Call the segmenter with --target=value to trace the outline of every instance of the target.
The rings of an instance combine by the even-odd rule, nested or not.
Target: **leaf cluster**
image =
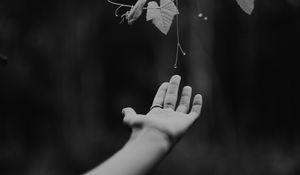
[[[120,8],[123,7],[130,7],[131,9],[121,16],[124,20],[124,16],[128,22],[128,24],[132,24],[142,15],[143,11],[143,10],[147,10],[146,21],[152,21],[152,22],[163,34],[167,35],[173,22],[174,17],[175,15],[179,15],[179,12],[174,2],[174,0],[160,0],[159,5],[156,1],[152,1],[148,2],[146,9],[145,6],[148,0],[138,0],[135,4],[134,6],[127,5],[113,2],[111,0],[107,0],[107,1],[112,4],[120,6],[119,7],[116,11]],[[250,15],[253,12],[254,8],[254,0],[236,0],[236,1],[243,11]]]

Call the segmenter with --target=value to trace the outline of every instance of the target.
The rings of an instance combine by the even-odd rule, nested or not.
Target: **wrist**
[[[134,132],[137,132],[132,134],[136,135],[127,143],[129,144],[133,144],[143,146],[150,146],[150,145],[158,149],[163,152],[168,152],[171,147],[171,141],[169,137],[164,133],[154,128],[153,128],[146,127]]]

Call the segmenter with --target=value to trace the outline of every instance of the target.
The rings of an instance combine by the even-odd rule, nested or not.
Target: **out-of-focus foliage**
[[[234,1],[217,0],[180,1],[180,27],[182,44],[188,55],[179,59],[178,69],[172,69],[176,50],[176,30],[172,26],[167,37],[156,31],[151,23],[139,22],[132,26],[125,24],[119,25],[119,19],[113,15],[115,7],[105,1],[93,0],[52,1],[22,0],[0,0],[0,53],[8,58],[7,64],[0,64],[0,174],[12,175],[17,174],[32,175],[81,174],[99,164],[119,149],[126,141],[130,132],[122,123],[121,108],[128,106],[135,108],[138,113],[146,113],[151,105],[153,96],[159,84],[168,80],[175,72],[183,76],[183,85],[189,84],[193,87],[193,91],[202,93],[204,100],[203,112],[200,119],[156,170],[155,175],[196,175],[200,174],[231,175],[251,174],[260,175],[299,175],[300,152],[299,127],[299,70],[298,66],[300,34],[300,24],[299,3],[294,0],[263,0],[257,1],[255,12],[250,17],[241,11]],[[200,12],[209,17],[207,22],[196,16]],[[125,3],[135,4],[134,0]]]

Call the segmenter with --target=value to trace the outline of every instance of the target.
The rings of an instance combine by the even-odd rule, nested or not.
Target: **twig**
[[[179,18],[177,14],[176,19],[176,36],[177,34],[176,56],[175,61],[174,68],[177,68],[178,58],[179,51],[185,56],[186,54],[182,48],[181,44],[180,43],[179,25]],[[115,16],[118,16],[117,11],[122,7],[132,8],[133,6],[134,5],[130,5],[119,3],[114,2],[110,0],[108,0],[106,1],[114,5],[119,6],[115,11]],[[144,7],[143,10],[152,9],[160,9],[164,7],[170,3],[175,1],[177,8],[178,6],[178,0],[172,0],[169,2],[161,5],[157,8],[150,8]],[[124,20],[124,15],[128,14],[126,13],[122,15],[122,19],[123,18],[121,22]]]
[[[134,6],[132,5],[131,5],[119,3],[114,2],[110,0],[108,0],[106,1],[114,5],[119,6],[116,11],[120,9],[122,7],[132,8]],[[143,10],[152,9],[160,9],[165,6],[171,3],[171,2],[167,2],[169,3],[166,3],[157,8],[150,8],[144,7]],[[173,2],[175,0],[170,0]]]
[[[176,28],[177,42],[176,55],[175,59],[174,68],[177,68],[178,61],[178,57],[179,51],[179,49],[184,56],[187,54],[183,51],[183,50],[180,43],[179,27],[179,15],[177,15],[176,18]],[[178,0],[176,0],[176,4],[178,8]]]
[[[127,7],[130,8],[133,6],[131,5],[130,5],[119,3],[114,2],[110,0],[107,0],[107,2],[111,3],[111,4],[123,7]]]

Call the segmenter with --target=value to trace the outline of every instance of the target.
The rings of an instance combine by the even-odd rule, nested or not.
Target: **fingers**
[[[170,84],[166,82],[162,84],[159,88],[155,96],[153,101],[152,106],[157,105],[163,105],[164,99],[168,88],[168,84]]]
[[[181,78],[179,75],[175,75],[171,77],[166,94],[164,102],[164,108],[170,108],[174,110],[175,108],[176,102],[177,100],[178,90]]]
[[[196,118],[199,117],[201,111],[202,105],[202,96],[199,94],[197,94],[194,98],[191,111],[189,115],[191,115],[191,116]]]
[[[179,106],[178,106],[176,111],[179,112],[183,113],[187,113],[189,109],[190,101],[192,92],[192,88],[189,86],[185,86],[182,91],[181,98],[179,104]]]

